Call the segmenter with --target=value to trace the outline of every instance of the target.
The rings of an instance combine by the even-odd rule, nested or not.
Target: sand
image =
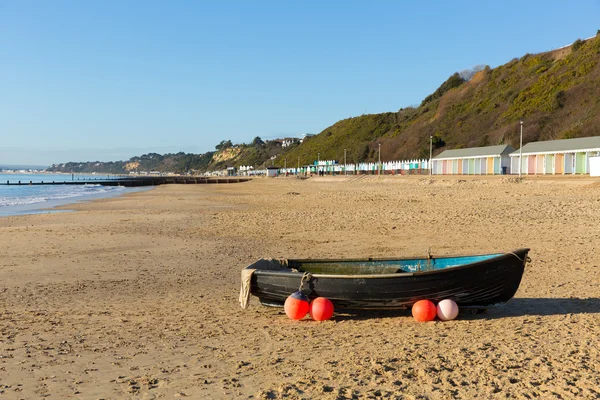
[[[63,207],[74,212],[0,218],[0,329],[0,397],[29,399],[45,397],[94,399],[139,398],[298,398],[313,399],[378,398],[421,399],[524,398],[600,398],[600,181],[587,178],[517,180],[513,178],[327,177],[302,180],[291,178],[259,178],[250,182],[230,185],[166,185],[146,192]],[[406,313],[337,314],[331,322],[290,321],[280,309],[262,307],[254,297],[246,311],[237,305],[240,269],[262,257],[388,257],[426,254],[429,247],[434,255],[502,252],[530,246],[532,263],[528,265],[519,290],[511,302],[482,314],[461,314],[456,321],[417,323]]]

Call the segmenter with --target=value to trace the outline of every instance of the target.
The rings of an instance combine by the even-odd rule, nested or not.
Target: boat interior
[[[308,272],[312,274],[333,275],[370,275],[420,272],[441,270],[449,268],[461,266],[491,259],[503,255],[502,253],[485,255],[456,257],[427,258],[384,260],[291,260],[262,260],[248,267],[260,270],[284,271],[290,269],[295,272]]]

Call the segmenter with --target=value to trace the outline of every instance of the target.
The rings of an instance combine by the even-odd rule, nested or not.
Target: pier
[[[250,178],[240,177],[217,177],[187,176],[147,176],[143,177],[129,177],[110,179],[96,179],[53,181],[42,181],[38,182],[28,181],[8,181],[0,183],[0,185],[9,186],[16,185],[14,186],[65,185],[81,185],[90,184],[106,186],[140,187],[145,186],[154,186],[166,184],[212,184],[235,183],[245,182],[251,180]]]

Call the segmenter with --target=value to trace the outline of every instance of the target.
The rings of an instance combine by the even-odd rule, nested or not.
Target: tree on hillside
[[[218,151],[225,150],[223,149],[231,148],[233,145],[231,141],[232,140],[226,140],[228,141],[222,140],[219,144],[215,146],[215,149]]]
[[[435,133],[437,134],[432,135],[432,147],[435,149],[445,146],[446,143],[445,142],[439,133]]]
[[[369,155],[369,147],[366,143],[365,145],[363,145],[358,154],[357,158],[357,162],[361,162],[366,161],[366,160]]]
[[[585,43],[585,41],[580,39],[577,39],[572,45],[572,50],[575,51],[579,50]]]
[[[459,86],[466,81],[460,76],[458,71],[451,76],[432,94],[426,97],[421,104],[421,106],[440,98],[448,91]]]
[[[458,73],[461,78],[465,81],[470,81],[476,73],[481,71],[485,69],[486,65],[479,64],[469,69],[466,69]]]
[[[255,137],[251,144],[251,145],[255,147],[262,146],[265,144],[263,140],[258,136],[256,137]]]

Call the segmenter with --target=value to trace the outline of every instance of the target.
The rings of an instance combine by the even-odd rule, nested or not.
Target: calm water
[[[53,182],[90,179],[107,179],[108,175],[77,175],[73,176],[64,174],[6,174],[0,173],[0,216],[15,215],[30,213],[48,212],[40,209],[91,199],[105,197],[110,197],[137,190],[121,187],[107,187],[93,184],[79,185],[44,185],[30,186],[25,183],[31,182]],[[23,185],[5,185],[8,180],[11,184],[16,183],[20,180]]]

